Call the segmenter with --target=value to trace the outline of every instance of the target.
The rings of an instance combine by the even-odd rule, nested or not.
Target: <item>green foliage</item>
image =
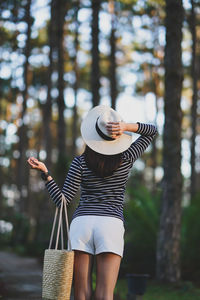
[[[36,67],[33,69],[32,80],[32,81],[34,85],[35,86],[39,88],[40,87],[43,85],[47,84],[47,68],[43,66],[42,67],[40,66],[41,67]]]
[[[171,299],[176,300],[187,300],[191,299],[195,300],[200,299],[200,290],[194,287],[191,282],[182,282],[178,284],[162,284],[162,285],[155,282],[152,282],[149,286],[147,290],[147,292],[144,296],[144,300],[167,300]]]
[[[158,282],[152,281],[147,281],[147,288],[146,292],[143,297],[144,300],[195,300],[200,299],[200,289],[195,288],[191,282],[182,282],[178,284],[159,284]],[[122,279],[124,280],[118,280],[115,291],[115,296],[116,294],[117,298],[123,300],[127,299],[127,292],[128,294],[127,284],[126,280]]]
[[[1,48],[2,46],[4,47],[9,46],[9,43],[13,41],[13,36],[11,32],[9,31],[4,27],[0,27],[0,37],[1,35],[0,44]]]
[[[8,245],[9,247],[11,236],[11,232],[8,232],[4,233],[0,233],[0,241],[1,249],[3,249],[7,248]]]
[[[159,193],[156,195],[152,195],[147,188],[141,185],[135,186],[128,186],[128,195],[129,199],[125,206],[125,225],[126,229],[125,240],[125,255],[123,263],[126,272],[143,272],[147,273],[154,274],[155,265],[156,243],[156,237],[158,228],[159,212],[159,200],[160,196]]]
[[[5,215],[7,214],[7,218],[3,215],[2,214],[2,219],[7,222],[11,223],[13,227],[12,231],[3,233],[4,232],[0,233],[0,249],[10,249],[10,248],[16,252],[17,253],[21,255],[25,254],[27,251],[27,247],[26,249],[28,236],[30,229],[30,223],[28,217],[18,212],[12,212],[11,214],[9,211],[9,216],[7,212]]]
[[[200,271],[200,261],[199,257],[200,241],[200,237],[199,233],[200,229],[200,217],[199,219],[200,211],[200,194],[197,194],[195,198],[192,200],[192,204],[184,208],[183,212],[182,221],[182,265],[184,277],[187,279],[191,279],[199,281]]]
[[[132,6],[136,4],[138,0],[119,0],[116,2],[118,2],[124,5],[128,5],[128,6],[132,5]]]
[[[48,37],[47,27],[42,27],[42,28],[38,30],[38,36],[36,38],[32,39],[31,40],[31,45],[33,49],[34,47],[39,49],[40,48],[46,45],[47,45]]]
[[[64,182],[64,180],[66,176],[66,174],[71,162],[71,158],[69,156],[60,154],[58,157],[57,162],[54,169],[54,174],[56,181],[59,185],[60,186],[62,186]]]
[[[147,3],[151,5],[154,5],[165,6],[165,0],[148,0]]]
[[[137,178],[130,178],[130,183],[128,187],[128,200],[125,206],[125,225],[126,229],[125,240],[125,254],[122,263],[122,273],[148,273],[153,276],[154,276],[156,260],[155,261],[156,251],[156,243],[159,220],[159,205],[160,193],[153,195],[142,185],[138,184]],[[183,209],[181,242],[181,246],[182,278],[185,280],[192,280],[195,282],[199,283],[200,269],[199,251],[200,247],[199,231],[200,225],[200,217],[199,219],[200,211],[200,196],[199,194],[192,200],[192,204]]]

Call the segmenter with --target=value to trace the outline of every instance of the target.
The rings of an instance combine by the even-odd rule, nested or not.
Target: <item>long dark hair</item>
[[[86,145],[85,152],[84,150],[84,155],[87,167],[91,170],[97,175],[101,177],[104,177],[112,175],[114,172],[120,165],[122,161],[122,153],[121,153],[114,155],[106,155],[98,153],[93,150]]]

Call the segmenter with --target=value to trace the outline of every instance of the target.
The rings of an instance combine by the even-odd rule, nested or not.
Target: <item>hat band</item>
[[[96,130],[100,137],[101,137],[105,140],[110,141],[116,140],[115,139],[111,137],[104,134],[101,130],[98,125],[98,121],[99,117],[98,116],[96,123]]]

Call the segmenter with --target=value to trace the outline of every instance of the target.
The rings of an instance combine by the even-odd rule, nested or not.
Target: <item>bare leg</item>
[[[74,274],[74,300],[90,300],[92,295],[92,274],[93,256],[85,252],[75,250]]]
[[[96,256],[97,277],[96,287],[95,294],[95,300],[112,300],[113,298],[114,289],[117,281],[119,270],[121,260],[120,256],[113,253],[102,253]]]

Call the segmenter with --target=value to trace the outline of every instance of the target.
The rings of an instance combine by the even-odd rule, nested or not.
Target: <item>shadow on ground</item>
[[[21,257],[13,253],[6,252],[0,251],[0,299],[2,300],[6,299],[7,300],[15,300],[19,299],[22,300],[33,299],[38,300],[42,299],[41,296],[42,271],[42,267],[37,260],[38,259],[32,258]]]

